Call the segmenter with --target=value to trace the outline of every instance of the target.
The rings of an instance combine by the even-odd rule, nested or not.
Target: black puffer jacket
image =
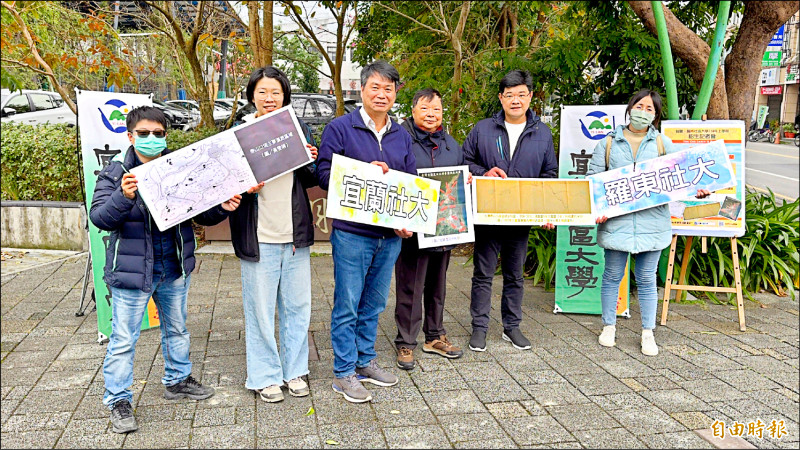
[[[134,199],[129,199],[122,194],[121,181],[124,173],[141,164],[132,146],[127,151],[122,161],[114,160],[99,173],[93,196],[90,212],[90,221],[101,230],[111,231],[104,269],[104,281],[111,287],[148,291],[152,289],[153,277],[154,255],[151,229],[153,225],[150,214],[138,193]],[[188,220],[165,231],[165,233],[174,232],[179,261],[184,277],[191,273],[195,266],[194,250],[196,246],[194,234],[191,224],[192,220]],[[203,225],[214,225],[224,220],[228,212],[217,206],[193,218],[197,223]],[[169,154],[170,150],[164,150],[161,156]]]
[[[315,162],[294,170],[294,182],[292,190],[292,206],[293,244],[297,249],[314,245],[314,223],[309,199],[306,190],[317,185],[316,167]],[[247,261],[258,262],[260,258],[257,233],[258,219],[258,209],[257,194],[251,194],[243,193],[239,207],[230,214],[230,220],[231,238],[236,256]],[[298,119],[307,141],[311,145],[316,146],[311,130],[304,122]]]

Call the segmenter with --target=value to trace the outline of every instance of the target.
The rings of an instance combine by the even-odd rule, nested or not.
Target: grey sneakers
[[[514,348],[522,350],[526,350],[531,348],[531,344],[529,340],[523,335],[519,328],[514,328],[510,330],[504,330],[502,335],[502,339],[511,342]]]
[[[363,368],[356,368],[356,374],[359,382],[368,382],[378,386],[387,387],[397,384],[399,380],[395,375],[379,367],[373,358],[369,365]]]
[[[364,387],[358,379],[356,374],[341,378],[334,378],[332,385],[334,391],[343,395],[346,400],[353,403],[361,403],[371,401],[372,397],[368,390]]]
[[[200,383],[190,375],[187,378],[176,384],[171,386],[167,386],[164,394],[164,398],[170,400],[175,400],[183,398],[189,398],[193,400],[203,400],[213,396],[215,392],[214,388],[205,386]]]
[[[474,351],[481,352],[486,351],[486,331],[480,330],[473,330],[469,344],[469,348]]]
[[[133,414],[132,406],[128,400],[119,400],[113,406],[111,412],[111,417],[112,431],[116,433],[126,433],[138,430],[138,424]]]

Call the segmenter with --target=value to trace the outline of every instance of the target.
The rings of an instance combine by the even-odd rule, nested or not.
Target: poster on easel
[[[80,140],[87,209],[90,208],[98,174],[115,156],[124,155],[130,145],[127,135],[126,118],[131,109],[140,106],[152,106],[151,95],[117,93],[111,92],[85,91],[76,89],[78,116],[78,129]],[[98,324],[98,333],[106,337],[110,337],[112,326],[112,301],[111,294],[103,279],[106,249],[109,244],[110,233],[99,229],[89,220],[89,240],[92,263],[92,277]],[[157,310],[151,297],[141,325],[142,330],[160,326]]]
[[[557,228],[555,301],[554,312],[593,314],[597,315],[602,314],[600,295],[604,263],[604,250],[597,245],[597,225],[582,226],[565,225]],[[559,147],[559,177],[567,179],[582,179],[586,176],[595,146],[619,125],[626,123],[624,118],[626,105],[576,105],[562,106],[560,121],[561,129]],[[627,268],[617,296],[617,316],[630,317],[629,306],[629,271]]]
[[[745,232],[745,139],[746,135],[744,122],[740,120],[667,120],[662,122],[662,133],[671,139],[676,150],[680,151],[710,143],[722,139],[733,171],[736,184],[728,188],[713,191],[711,195],[701,200],[689,199],[670,203],[673,234],[692,236],[727,237],[742,237]]]

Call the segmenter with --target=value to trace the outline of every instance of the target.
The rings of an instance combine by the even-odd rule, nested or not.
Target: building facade
[[[799,66],[798,53],[800,45],[800,12],[793,15],[776,33],[770,43],[762,61],[761,74],[755,96],[753,119],[757,118],[759,108],[768,107],[765,127],[777,120],[780,124],[795,123],[798,112],[798,103],[800,99],[800,84],[798,84],[798,72]]]

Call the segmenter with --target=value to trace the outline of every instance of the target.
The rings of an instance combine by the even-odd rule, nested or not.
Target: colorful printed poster
[[[210,137],[141,165],[131,170],[138,180],[138,191],[153,217],[159,229],[163,231],[214,207],[260,182],[271,180],[313,161],[302,131],[292,108],[287,106],[252,121]]]
[[[592,188],[590,179],[574,180],[543,178],[519,178],[473,177],[472,189],[473,199],[473,217],[476,224],[499,225],[543,225],[547,223],[558,225],[594,225],[593,207],[591,197]]]
[[[404,229],[418,233],[435,234],[437,226],[440,182],[390,169],[385,175],[379,166],[360,161],[334,153],[332,160],[326,214],[329,218],[395,229]]]
[[[677,213],[681,208],[671,205],[673,234],[685,235],[723,237],[742,237],[745,232],[745,207],[735,208],[736,204],[745,205],[745,126],[742,120],[687,121],[662,121],[662,130],[663,134],[670,138],[677,149],[683,150],[720,140],[724,141],[724,146],[729,163],[733,171],[735,184],[727,188],[712,191],[711,196],[704,198],[701,202],[716,202],[720,204],[719,214],[707,217],[686,219]],[[682,203],[693,204],[691,200],[687,200]]]
[[[592,175],[586,178],[593,180],[593,201],[598,216],[614,217],[676,201],[693,197],[699,188],[713,191],[737,185],[726,151],[724,142],[720,140],[703,145],[620,168]]]
[[[597,226],[576,226],[557,226],[555,301],[554,312],[593,314],[602,314],[602,308],[600,296],[602,277],[604,270],[604,250],[597,245]],[[559,177],[563,179],[583,179],[586,175],[595,146],[619,125],[624,124],[626,105],[575,105],[562,107],[560,121],[561,128],[559,150]],[[629,306],[629,277],[627,269],[618,290],[617,305],[617,315],[630,317]]]
[[[466,186],[469,174],[468,166],[455,166],[423,169],[416,170],[420,176],[440,182],[439,202],[436,226],[436,231],[434,235],[421,233],[417,233],[419,248],[426,248],[459,244],[463,243],[474,242],[474,226],[471,215],[472,207],[472,198]]]
[[[78,125],[84,174],[86,205],[91,205],[98,174],[116,156],[125,153],[130,145],[127,135],[126,118],[131,109],[141,106],[152,106],[152,98],[148,95],[76,90],[78,115]],[[112,329],[112,297],[108,288],[103,279],[106,251],[109,244],[109,232],[97,228],[92,222],[88,220],[93,285],[97,316],[98,334],[109,337]],[[159,326],[158,315],[146,314],[142,321],[141,330]],[[154,301],[150,298],[147,311],[155,310]]]

